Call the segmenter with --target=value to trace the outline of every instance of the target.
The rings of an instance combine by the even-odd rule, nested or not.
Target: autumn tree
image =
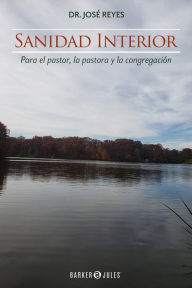
[[[7,128],[4,124],[0,122],[0,158],[2,158],[6,156],[8,149],[8,140],[9,130]]]
[[[159,163],[192,163],[192,149],[186,148],[181,151],[175,149],[171,150],[165,148],[160,144],[143,144],[139,141],[135,141],[130,139],[124,139],[108,140],[102,141],[85,137],[70,137],[56,138],[49,136],[40,137],[36,136],[31,139],[26,139],[22,136],[17,138],[13,137],[9,138],[10,145],[9,156],[16,157],[31,157],[50,158],[95,160],[112,161]],[[4,140],[7,136],[6,127],[4,127]]]

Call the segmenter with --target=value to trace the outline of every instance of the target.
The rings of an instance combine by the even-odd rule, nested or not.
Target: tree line
[[[135,141],[130,139],[126,139],[106,140],[102,141],[85,137],[70,137],[56,138],[49,136],[40,137],[36,136],[31,139],[27,139],[23,137],[8,137],[8,131],[4,125],[0,122],[0,156],[5,155],[13,157],[55,158],[68,159],[91,160],[116,161],[127,162],[138,162],[161,163],[192,163],[192,149],[186,148],[180,151],[173,149],[164,148],[161,144],[143,144],[139,141]],[[1,134],[1,130],[5,132]]]

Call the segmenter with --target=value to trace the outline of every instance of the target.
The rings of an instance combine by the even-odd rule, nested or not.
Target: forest
[[[55,138],[51,136],[38,137],[38,136],[28,139],[21,137],[9,137],[9,131],[4,124],[0,123],[0,158],[5,156],[14,157],[28,157],[60,159],[98,160],[107,161],[135,162],[156,163],[192,163],[192,149],[186,148],[180,151],[173,149],[164,148],[161,144],[143,144],[139,141],[135,141],[130,139],[126,139],[106,140],[102,141],[85,137],[69,137]]]

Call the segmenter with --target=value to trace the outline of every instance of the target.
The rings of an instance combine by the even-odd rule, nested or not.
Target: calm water
[[[182,222],[161,203],[165,203],[174,208],[186,218],[190,220],[189,216],[182,205],[180,198],[192,203],[192,165],[184,165],[128,164],[103,162],[79,161],[40,161],[34,160],[14,160],[0,163],[0,288],[25,288],[96,287],[144,287],[151,288],[192,287],[192,235],[188,234],[184,229]],[[92,272],[96,270],[103,272],[122,271],[120,279],[106,280],[84,279],[70,279],[69,272],[82,271]],[[191,265],[188,269],[182,265]]]

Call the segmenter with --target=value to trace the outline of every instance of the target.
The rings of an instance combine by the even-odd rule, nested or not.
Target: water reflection
[[[9,169],[9,162],[7,161],[0,161],[0,196],[2,193],[2,191],[5,187],[8,173]]]
[[[133,183],[141,181],[143,179],[148,180],[161,181],[162,175],[162,170],[151,167],[153,169],[146,169],[141,165],[132,165],[112,164],[110,165],[101,163],[97,164],[86,162],[82,163],[74,162],[67,162],[63,163],[59,162],[34,162],[22,161],[18,162],[12,161],[11,166],[10,175],[30,175],[33,180],[38,179],[43,179],[47,181],[54,177],[58,180],[63,179],[78,181],[80,180],[85,181],[91,179],[95,179],[101,178],[108,179],[115,179],[115,181]]]
[[[77,181],[87,181],[91,179],[95,179],[96,180],[100,178],[107,180],[115,180],[115,182],[126,182],[135,184],[143,180],[144,181],[161,182],[162,177],[167,178],[172,178],[173,180],[177,178],[181,178],[184,180],[188,180],[192,178],[192,170],[190,165],[175,165],[143,164],[106,162],[72,161],[68,161],[64,162],[60,161],[30,161],[24,160],[17,161],[11,160],[11,168],[9,172],[10,175],[18,175],[16,176],[28,175],[34,180],[43,180],[47,181],[53,179],[51,178],[56,178],[58,181],[62,179]]]
[[[176,191],[182,190],[185,198],[191,191],[192,166],[180,165],[135,164],[83,161],[15,161],[15,160],[1,166],[1,184],[5,192],[0,200],[0,287],[35,287],[39,288],[78,287],[111,287],[186,288],[191,286],[191,280],[181,280],[181,264],[191,265],[191,257],[186,242],[188,234],[184,233],[183,227],[176,217],[169,212],[160,202],[167,203],[181,212]],[[69,280],[69,271],[95,271],[93,270],[110,271],[123,271],[122,279],[115,281]],[[7,173],[8,186],[5,185]]]

